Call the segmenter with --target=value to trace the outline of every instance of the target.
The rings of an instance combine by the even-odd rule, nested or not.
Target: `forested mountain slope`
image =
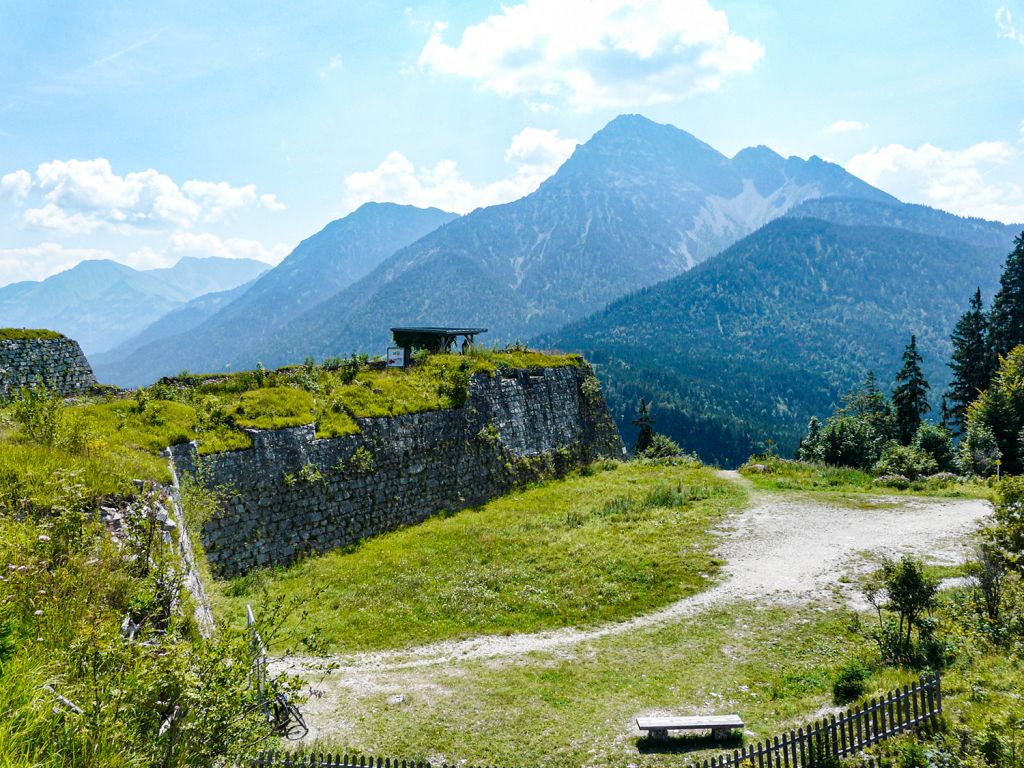
[[[582,352],[594,363],[619,426],[630,443],[633,433],[630,421],[641,397],[652,403],[657,428],[710,461],[735,464],[774,439],[784,454],[792,453],[811,415],[826,415],[841,395],[873,369],[884,383],[891,379],[910,334],[916,334],[936,396],[946,382],[950,330],[977,286],[991,296],[1008,246],[979,246],[890,227],[842,225],[815,219],[786,217],[773,222],[688,273],[623,298],[600,312],[539,339],[541,345]]]

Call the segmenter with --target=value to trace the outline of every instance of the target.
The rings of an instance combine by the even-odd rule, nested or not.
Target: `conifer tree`
[[[993,370],[993,357],[990,350],[988,319],[984,311],[980,288],[971,299],[969,310],[958,320],[951,337],[953,350],[949,366],[953,373],[948,392],[944,396],[943,419],[959,432],[964,426],[967,407],[989,385]]]
[[[916,338],[913,334],[910,341],[903,354],[903,367],[897,376],[892,400],[894,408],[899,439],[902,445],[909,445],[921,423],[923,415],[929,411],[928,393],[930,386],[925,379],[921,367],[923,359],[917,350]]]
[[[1000,280],[1000,287],[994,298],[989,318],[990,347],[993,367],[1000,356],[1004,357],[1015,347],[1024,343],[1024,232],[1014,240],[1014,249],[1008,256]]]
[[[649,413],[649,408],[645,400],[641,399],[637,417],[631,422],[639,428],[638,435],[633,450],[634,456],[638,456],[644,451],[651,446],[654,436],[653,426],[654,420]]]

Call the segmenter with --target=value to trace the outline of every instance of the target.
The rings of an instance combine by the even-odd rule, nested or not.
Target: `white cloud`
[[[174,256],[174,261],[183,256],[234,258],[250,258],[274,264],[279,262],[289,253],[290,248],[281,242],[269,247],[257,241],[239,238],[222,238],[211,233],[179,232],[171,235],[167,252]]]
[[[1018,29],[1014,21],[1012,13],[1008,7],[1004,5],[999,8],[995,15],[995,20],[998,28],[997,37],[1014,40],[1024,45],[1024,29]]]
[[[342,67],[343,65],[343,58],[338,54],[333,54],[330,58],[326,66],[320,69],[319,74],[321,78],[327,78],[333,71]]]
[[[978,216],[1010,223],[1024,222],[1024,188],[1013,182],[991,181],[986,175],[1020,157],[1020,151],[1009,142],[995,141],[978,143],[963,150],[946,150],[926,143],[915,149],[898,144],[876,147],[851,159],[846,166],[851,173],[907,201],[921,203],[962,215]]]
[[[0,176],[0,197],[7,198],[15,204],[20,205],[27,197],[32,187],[32,179],[31,174],[27,171],[22,169]]]
[[[839,134],[853,132],[863,130],[868,127],[866,123],[860,121],[848,120],[837,120],[830,125],[825,129],[825,133],[832,134]]]
[[[56,243],[43,243],[36,246],[13,248],[0,248],[0,286],[23,280],[39,280],[70,268],[83,260],[92,259],[113,259],[113,254],[106,250],[86,248],[69,248]]]
[[[285,210],[287,206],[278,200],[275,194],[262,194],[259,198],[261,206],[273,212],[277,212]]]
[[[459,213],[465,213],[475,208],[497,204],[517,199],[533,191],[560,166],[576,147],[576,140],[560,138],[557,130],[545,130],[527,127],[514,137],[505,154],[505,160],[515,167],[509,178],[478,186],[463,177],[454,160],[441,160],[432,167],[418,168],[400,152],[392,151],[374,170],[352,173],[345,177],[346,192],[345,205],[350,209],[366,201],[393,202],[428,207],[432,206]]]
[[[717,90],[728,75],[748,71],[765,55],[760,43],[731,32],[726,14],[702,0],[525,0],[464,29],[457,45],[445,43],[446,23],[436,23],[419,58],[420,65],[433,71],[477,80],[482,88],[507,97],[522,96],[534,110],[553,99],[566,99],[580,111],[600,107],[644,106],[675,100],[695,93]]]
[[[239,209],[261,206],[275,212],[285,207],[271,194],[258,195],[254,184],[236,187],[226,182],[191,180],[179,185],[168,176],[152,169],[119,175],[114,172],[108,159],[98,158],[91,160],[52,161],[38,166],[35,175],[40,204],[24,211],[25,224],[66,234],[87,233],[101,228],[125,233],[141,229],[164,228],[190,228],[201,222],[216,221]],[[0,179],[0,189],[6,189],[9,182],[12,189],[17,189],[22,202],[33,187],[28,171],[17,171]]]

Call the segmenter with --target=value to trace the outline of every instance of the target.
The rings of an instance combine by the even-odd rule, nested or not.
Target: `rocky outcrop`
[[[601,457],[623,457],[622,443],[591,370],[586,365],[510,371],[492,376],[477,373],[470,382],[468,399],[464,407],[384,418],[357,419],[361,433],[338,438],[316,439],[314,425],[271,431],[251,431],[253,448],[199,457],[194,443],[169,448],[177,473],[191,472],[208,487],[226,489],[226,498],[220,515],[206,523],[201,535],[211,567],[218,576],[236,576],[256,567],[284,564],[304,554],[328,551],[441,513],[479,505],[525,483],[544,477],[558,476]]]

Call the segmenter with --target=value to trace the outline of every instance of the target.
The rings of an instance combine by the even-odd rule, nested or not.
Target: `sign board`
[[[404,367],[404,349],[401,347],[389,347],[387,350],[387,367]]]

